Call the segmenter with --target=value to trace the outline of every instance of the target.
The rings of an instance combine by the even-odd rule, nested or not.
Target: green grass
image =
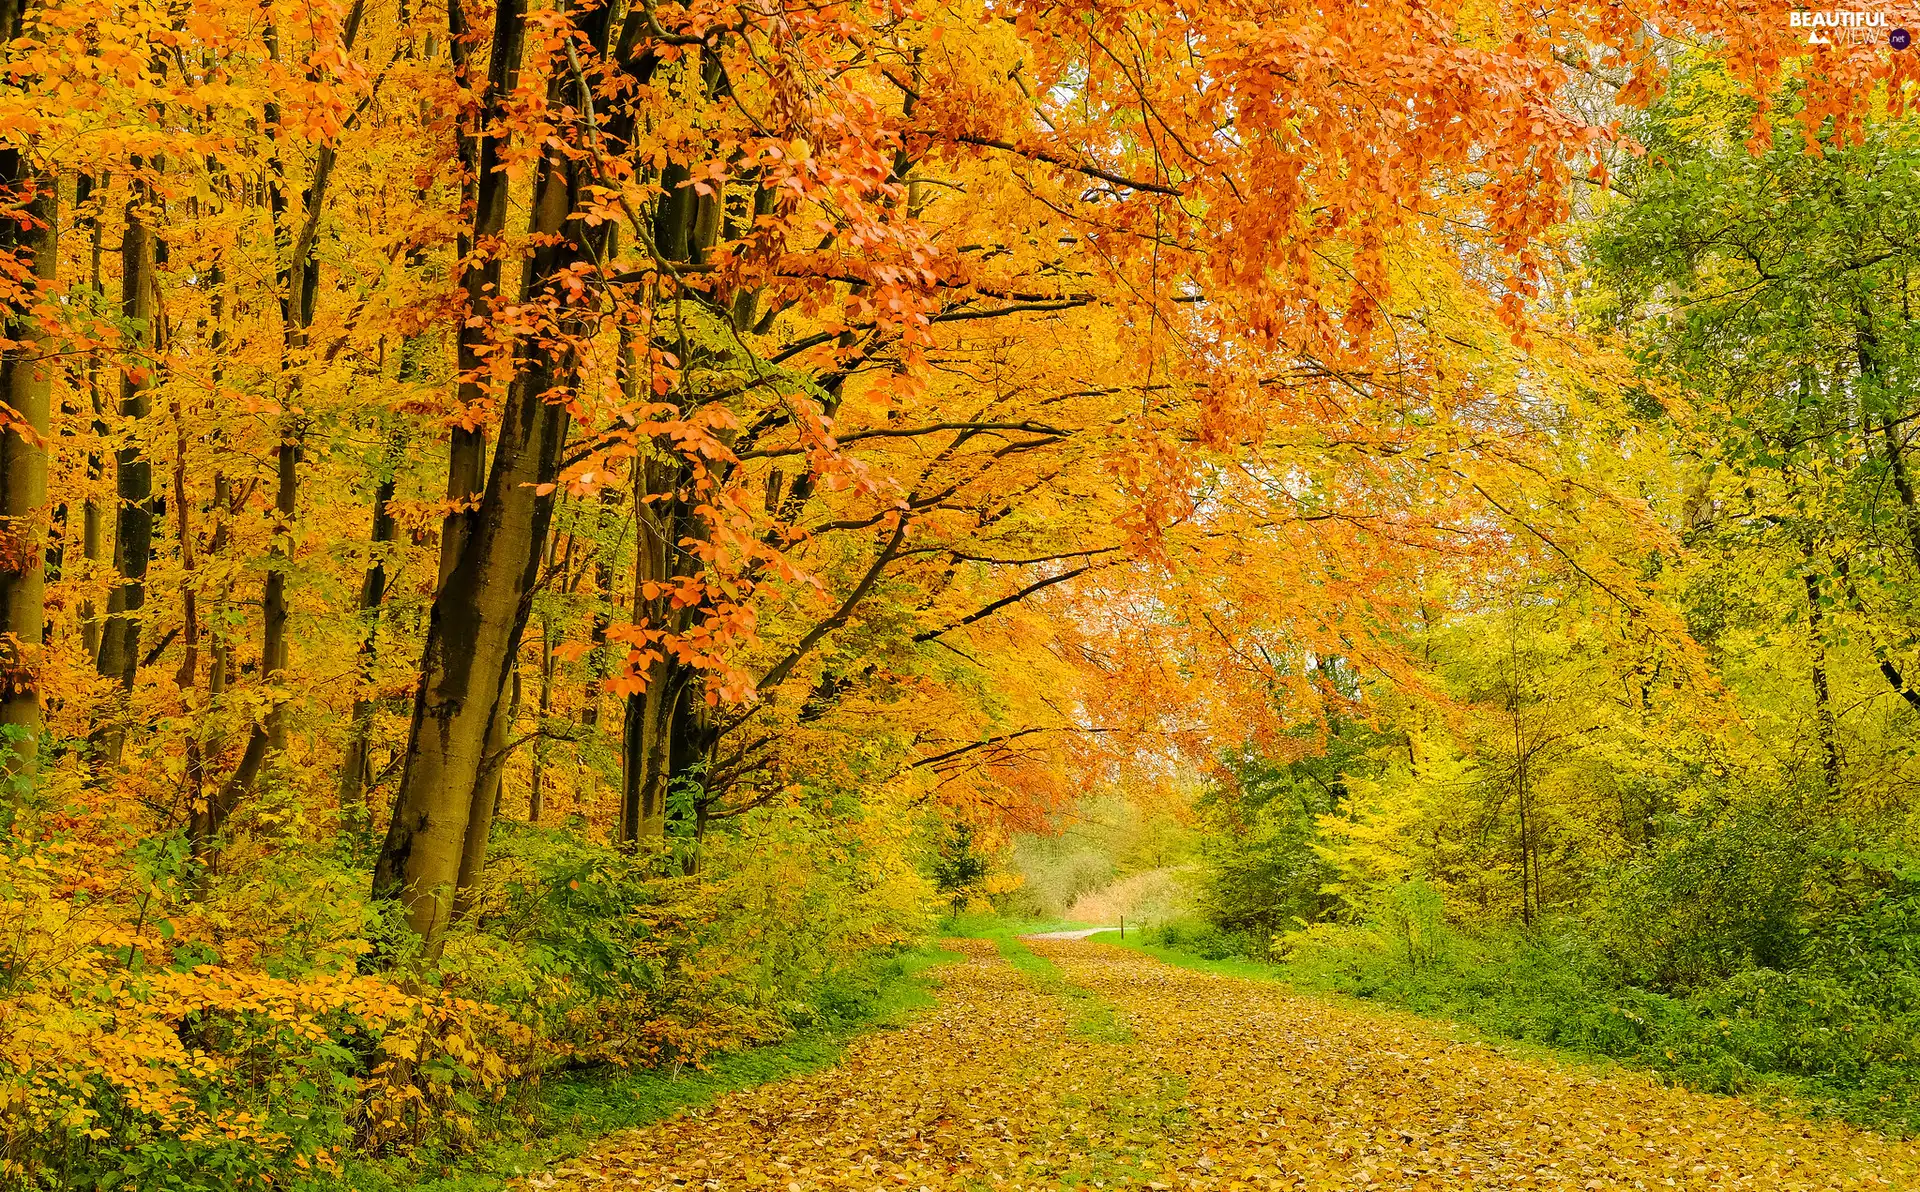
[[[998,939],[1060,931],[1085,929],[1100,926],[1099,924],[1060,919],[1034,919],[1015,917],[1005,917],[989,913],[969,913],[941,919],[935,934],[952,937],[998,940]]]
[[[655,1070],[592,1070],[551,1079],[536,1093],[531,1122],[454,1161],[409,1167],[380,1163],[349,1163],[335,1186],[366,1192],[495,1192],[517,1177],[581,1153],[607,1133],[661,1121],[685,1109],[705,1105],[723,1094],[822,1069],[838,1062],[851,1040],[874,1030],[896,1029],[908,1015],[933,1004],[927,969],[962,958],[957,953],[927,947],[885,961],[871,995],[850,1016],[800,1030],[776,1044],[720,1055],[701,1069],[671,1073]]]

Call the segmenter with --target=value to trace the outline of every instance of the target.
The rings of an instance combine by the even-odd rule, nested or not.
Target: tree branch
[[[897,555],[906,535],[908,523],[905,513],[901,511],[898,523],[888,543],[841,606],[831,615],[813,628],[788,655],[766,673],[756,686],[762,690],[772,689],[785,679],[796,665],[829,633],[843,625],[857,606],[865,597],[884,569]]]
[[[1060,574],[1042,579],[1010,595],[995,601],[956,622],[937,630],[929,630],[916,635],[912,640],[917,643],[933,640],[951,631],[976,622],[1047,587],[1069,580],[1092,569],[1091,565],[1085,565]]]
[[[1025,149],[1006,141],[983,137],[963,135],[954,139],[961,143],[1008,152],[1030,159],[1073,171],[1126,188],[1180,198],[1183,192],[1175,187],[1126,177],[1089,164],[1069,160],[1043,149]]]

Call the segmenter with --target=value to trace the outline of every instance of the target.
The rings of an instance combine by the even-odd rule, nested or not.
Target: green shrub
[[[1663,836],[1605,881],[1594,925],[1629,982],[1667,990],[1686,990],[1724,978],[1748,968],[1787,969],[1796,966],[1805,940],[1805,892],[1817,841],[1793,806],[1743,806],[1690,820],[1671,820]]]
[[[1212,960],[1265,958],[1267,947],[1250,932],[1224,929],[1201,920],[1188,918],[1172,920],[1145,928],[1142,933],[1146,941],[1157,946],[1174,949]]]

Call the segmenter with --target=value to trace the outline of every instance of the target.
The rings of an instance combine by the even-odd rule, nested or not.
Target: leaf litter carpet
[[[1275,985],[1192,972],[1103,944],[1033,941],[1032,950],[1049,963],[1016,972],[988,942],[955,941],[967,959],[941,969],[937,1008],[855,1042],[838,1067],[741,1092],[657,1125],[608,1136],[594,1151],[526,1181],[528,1188],[561,1192],[639,1188],[662,1192],[1031,1192],[1089,1188],[1117,1192],[1226,1192],[1483,1189],[1920,1190],[1920,1148],[1835,1125],[1773,1118],[1732,1099],[1663,1088],[1649,1077],[1610,1076],[1508,1057],[1415,1019],[1288,995]]]

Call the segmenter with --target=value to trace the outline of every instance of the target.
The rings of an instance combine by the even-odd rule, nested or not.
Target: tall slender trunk
[[[509,756],[511,732],[520,712],[522,692],[521,670],[516,647],[507,682],[509,694],[502,708],[497,709],[469,810],[469,819],[456,878],[451,923],[465,922],[473,913],[479,880],[484,868],[493,821],[498,817],[504,789],[504,772]]]
[[[704,679],[697,669],[664,652],[649,665],[645,687],[625,700],[620,838],[628,844],[664,836],[669,812],[668,796],[674,782],[706,756],[697,726],[705,723]],[[646,598],[642,589],[696,573],[701,563],[682,543],[703,536],[706,528],[694,511],[693,470],[679,459],[672,443],[662,440],[658,457],[636,465],[634,507],[637,532],[633,620],[678,636],[691,625],[699,610],[675,606],[665,597]],[[656,250],[669,260],[699,263],[713,247],[725,226],[715,195],[703,196],[682,183],[690,176],[686,163],[669,162],[661,172],[662,199],[657,208],[652,231]],[[701,88],[711,96],[724,84],[715,58],[703,52],[697,60]],[[701,397],[686,392],[681,413],[688,416]]]
[[[103,560],[102,510],[98,492],[104,477],[104,463],[100,446],[108,432],[102,388],[102,363],[99,349],[89,349],[86,365],[86,386],[92,414],[90,430],[93,437],[85,458],[86,489],[82,509],[81,554],[88,565],[81,570],[87,590],[80,600],[78,621],[83,648],[90,659],[98,656],[101,640],[101,627],[92,593],[94,566]],[[89,232],[90,250],[89,287],[95,299],[104,307],[105,289],[103,275],[104,241],[94,177],[82,172],[76,183],[76,215]]]
[[[609,511],[621,497],[617,486],[609,484],[601,487],[595,517],[595,529],[598,546],[591,568],[594,592],[594,610],[590,629],[586,687],[579,715],[580,724],[585,729],[598,729],[608,661],[606,657],[607,634],[614,611],[613,568],[610,559],[617,546],[605,540]]]
[[[537,710],[538,722],[543,733],[552,711],[552,695],[555,659],[553,650],[554,636],[550,618],[543,617],[541,629],[540,674]],[[544,774],[547,751],[545,737],[535,740],[529,795],[528,823],[538,826],[544,810]]]
[[[1816,739],[1820,750],[1824,795],[1828,803],[1838,800],[1841,789],[1841,760],[1838,747],[1836,718],[1832,708],[1828,669],[1827,646],[1819,550],[1813,526],[1802,526],[1796,531],[1804,562],[1802,576],[1807,606],[1806,635],[1809,660],[1809,676],[1813,696]],[[1801,417],[1811,403],[1817,382],[1813,368],[1802,365],[1792,426],[1794,434],[1799,434]],[[1799,481],[1791,466],[1784,458],[1780,465],[1783,486],[1789,498],[1798,503],[1800,492]],[[1863,349],[1861,362],[1864,367],[1871,363],[1871,353]]]
[[[405,764],[388,834],[375,868],[374,893],[403,901],[410,926],[432,946],[449,923],[464,856],[473,875],[484,858],[489,805],[481,808],[481,773],[507,680],[528,615],[554,503],[552,492],[569,417],[566,406],[553,399],[572,379],[576,362],[567,350],[522,345],[515,352],[516,375],[507,392],[487,483],[432,607]],[[544,147],[537,171],[531,223],[535,248],[522,278],[522,292],[532,293],[536,281],[548,299],[560,300],[553,283],[563,271],[599,259],[606,233],[574,218],[588,165],[552,144]],[[586,102],[570,72],[556,69],[548,91],[553,110],[582,110]],[[604,6],[583,14],[577,25],[595,50],[605,51],[610,17]],[[524,14],[503,3],[497,21],[523,22]]]
[[[8,322],[5,336],[16,345],[0,354],[0,396],[26,426],[10,425],[0,432],[0,723],[9,735],[0,746],[0,771],[23,773],[35,768],[43,722],[39,673],[43,641],[48,489],[47,442],[51,433],[52,362],[43,358],[46,336],[31,308],[22,308]],[[27,259],[41,287],[54,281],[57,269],[58,178],[36,169],[20,149],[0,150],[0,186],[18,196],[30,190],[25,209],[32,226],[7,221],[0,228],[0,252],[11,251]],[[16,14],[10,14],[8,37],[19,36]]]
[[[187,784],[192,796],[192,811],[189,822],[189,839],[193,858],[197,862],[196,889],[203,889],[212,858],[214,842],[225,813],[222,788],[214,782],[210,765],[221,749],[221,741],[210,720],[187,737]],[[217,470],[213,479],[212,528],[207,551],[209,558],[218,559],[225,553],[236,502],[229,478]],[[232,669],[233,645],[224,635],[216,632],[210,642],[206,706],[213,708],[225,694]],[[223,593],[222,602],[231,594]]]
[[[211,763],[222,747],[216,717],[209,715],[188,735],[186,745],[186,785],[190,796],[189,843],[196,864],[194,890],[202,893],[210,868],[215,834],[219,825],[221,790],[212,778]],[[209,619],[207,682],[205,708],[211,713],[226,692],[234,650],[231,638],[222,630],[220,613],[231,600],[231,578],[227,578],[214,600],[215,616]],[[207,337],[208,350],[214,361],[211,376],[215,393],[226,376],[222,362],[227,347],[225,271],[217,254],[206,272],[210,296]],[[238,502],[226,473],[216,467],[212,479],[212,497],[209,508],[210,533],[205,556],[216,563],[225,555]],[[175,497],[182,504],[183,552],[190,542],[185,532],[185,499],[183,493]],[[190,679],[194,669],[183,662],[182,673]],[[196,610],[188,609],[190,625]]]
[[[231,522],[239,511],[241,496],[236,493],[231,479],[222,471],[216,471],[213,478],[212,529],[208,545],[208,556],[216,559],[223,555],[231,538]],[[208,687],[209,700],[216,699],[225,693],[235,669],[233,641],[223,633],[215,632],[210,647]],[[230,584],[222,591],[216,607],[230,603],[232,596]]]
[[[356,690],[349,723],[349,737],[343,753],[338,788],[338,802],[343,820],[356,831],[367,823],[366,792],[371,731],[375,702],[367,689],[376,655],[380,611],[388,584],[383,549],[394,540],[396,525],[390,505],[397,490],[392,452],[374,492],[370,541],[374,555],[364,576],[359,602],[360,613],[366,621],[355,665]]]
[[[477,778],[473,788],[456,876],[451,922],[462,922],[471,913],[476,886],[485,864],[493,823],[499,812],[513,726],[519,711],[521,688],[518,641],[517,635],[504,680],[505,700],[497,696],[494,714],[489,728]]]
[[[664,836],[668,787],[674,767],[672,726],[677,704],[686,694],[691,669],[675,663],[664,650],[648,663],[644,688],[626,696],[623,729],[622,807],[619,838],[628,844]],[[684,633],[693,610],[674,606],[666,596],[647,595],[688,572],[694,564],[680,546],[686,509],[679,490],[689,479],[684,468],[671,460],[649,459],[636,461],[634,505],[637,530],[632,606],[634,620],[674,634]]]
[[[1821,753],[1824,793],[1829,802],[1837,800],[1841,790],[1841,760],[1837,742],[1837,728],[1830,696],[1824,610],[1822,603],[1822,585],[1814,567],[1816,556],[1810,543],[1806,548],[1807,568],[1803,575],[1807,604],[1807,636],[1811,685],[1813,694],[1816,732]]]
[[[1519,835],[1521,870],[1522,924],[1531,925],[1536,911],[1536,900],[1529,894],[1534,860],[1529,785],[1525,752],[1517,752],[1515,776],[1516,782],[1516,802],[1519,825]],[[1516,748],[1519,749],[1519,728],[1516,716]]]
[[[675,763],[666,789],[670,795],[674,783],[686,784],[690,796],[676,805],[670,801],[664,809],[668,822],[678,822],[680,836],[689,846],[682,858],[683,872],[692,876],[701,866],[701,850],[697,847],[703,840],[714,805],[709,790],[716,731],[699,677],[689,673],[680,685],[669,728],[671,756]]]
[[[170,407],[175,433],[175,454],[171,478],[171,497],[175,507],[176,535],[179,546],[182,575],[180,589],[182,605],[182,655],[175,674],[175,685],[184,690],[195,685],[198,673],[200,634],[196,581],[197,563],[190,505],[187,496],[187,465],[189,442],[182,403],[176,398]]]
[[[268,684],[285,684],[289,677],[290,649],[287,579],[299,500],[299,466],[307,421],[301,409],[302,378],[299,369],[304,362],[318,294],[318,263],[315,252],[321,221],[327,206],[336,150],[332,144],[320,146],[301,198],[299,226],[293,226],[285,166],[278,160],[277,153],[270,172],[268,198],[281,264],[277,279],[282,319],[281,373],[284,386],[275,452],[275,524],[263,589],[261,678]],[[238,766],[213,799],[210,828],[216,834],[239,802],[256,785],[266,758],[284,751],[287,739],[287,699],[275,697],[249,735]],[[364,0],[355,0],[341,29],[341,54],[351,53],[364,12]],[[270,24],[265,31],[269,58],[280,60],[279,32]],[[270,101],[265,106],[266,124],[278,134],[280,119],[278,104]]]
[[[121,312],[133,331],[132,359],[123,371],[120,433],[127,439],[115,452],[117,510],[113,551],[114,590],[109,597],[97,663],[99,673],[118,682],[122,706],[115,710],[101,740],[109,757],[117,760],[124,742],[128,699],[135,682],[153,528],[151,464],[137,439],[137,428],[150,412],[149,392],[161,350],[155,298],[157,237],[152,227],[151,189],[137,178],[131,187],[122,239]]]

